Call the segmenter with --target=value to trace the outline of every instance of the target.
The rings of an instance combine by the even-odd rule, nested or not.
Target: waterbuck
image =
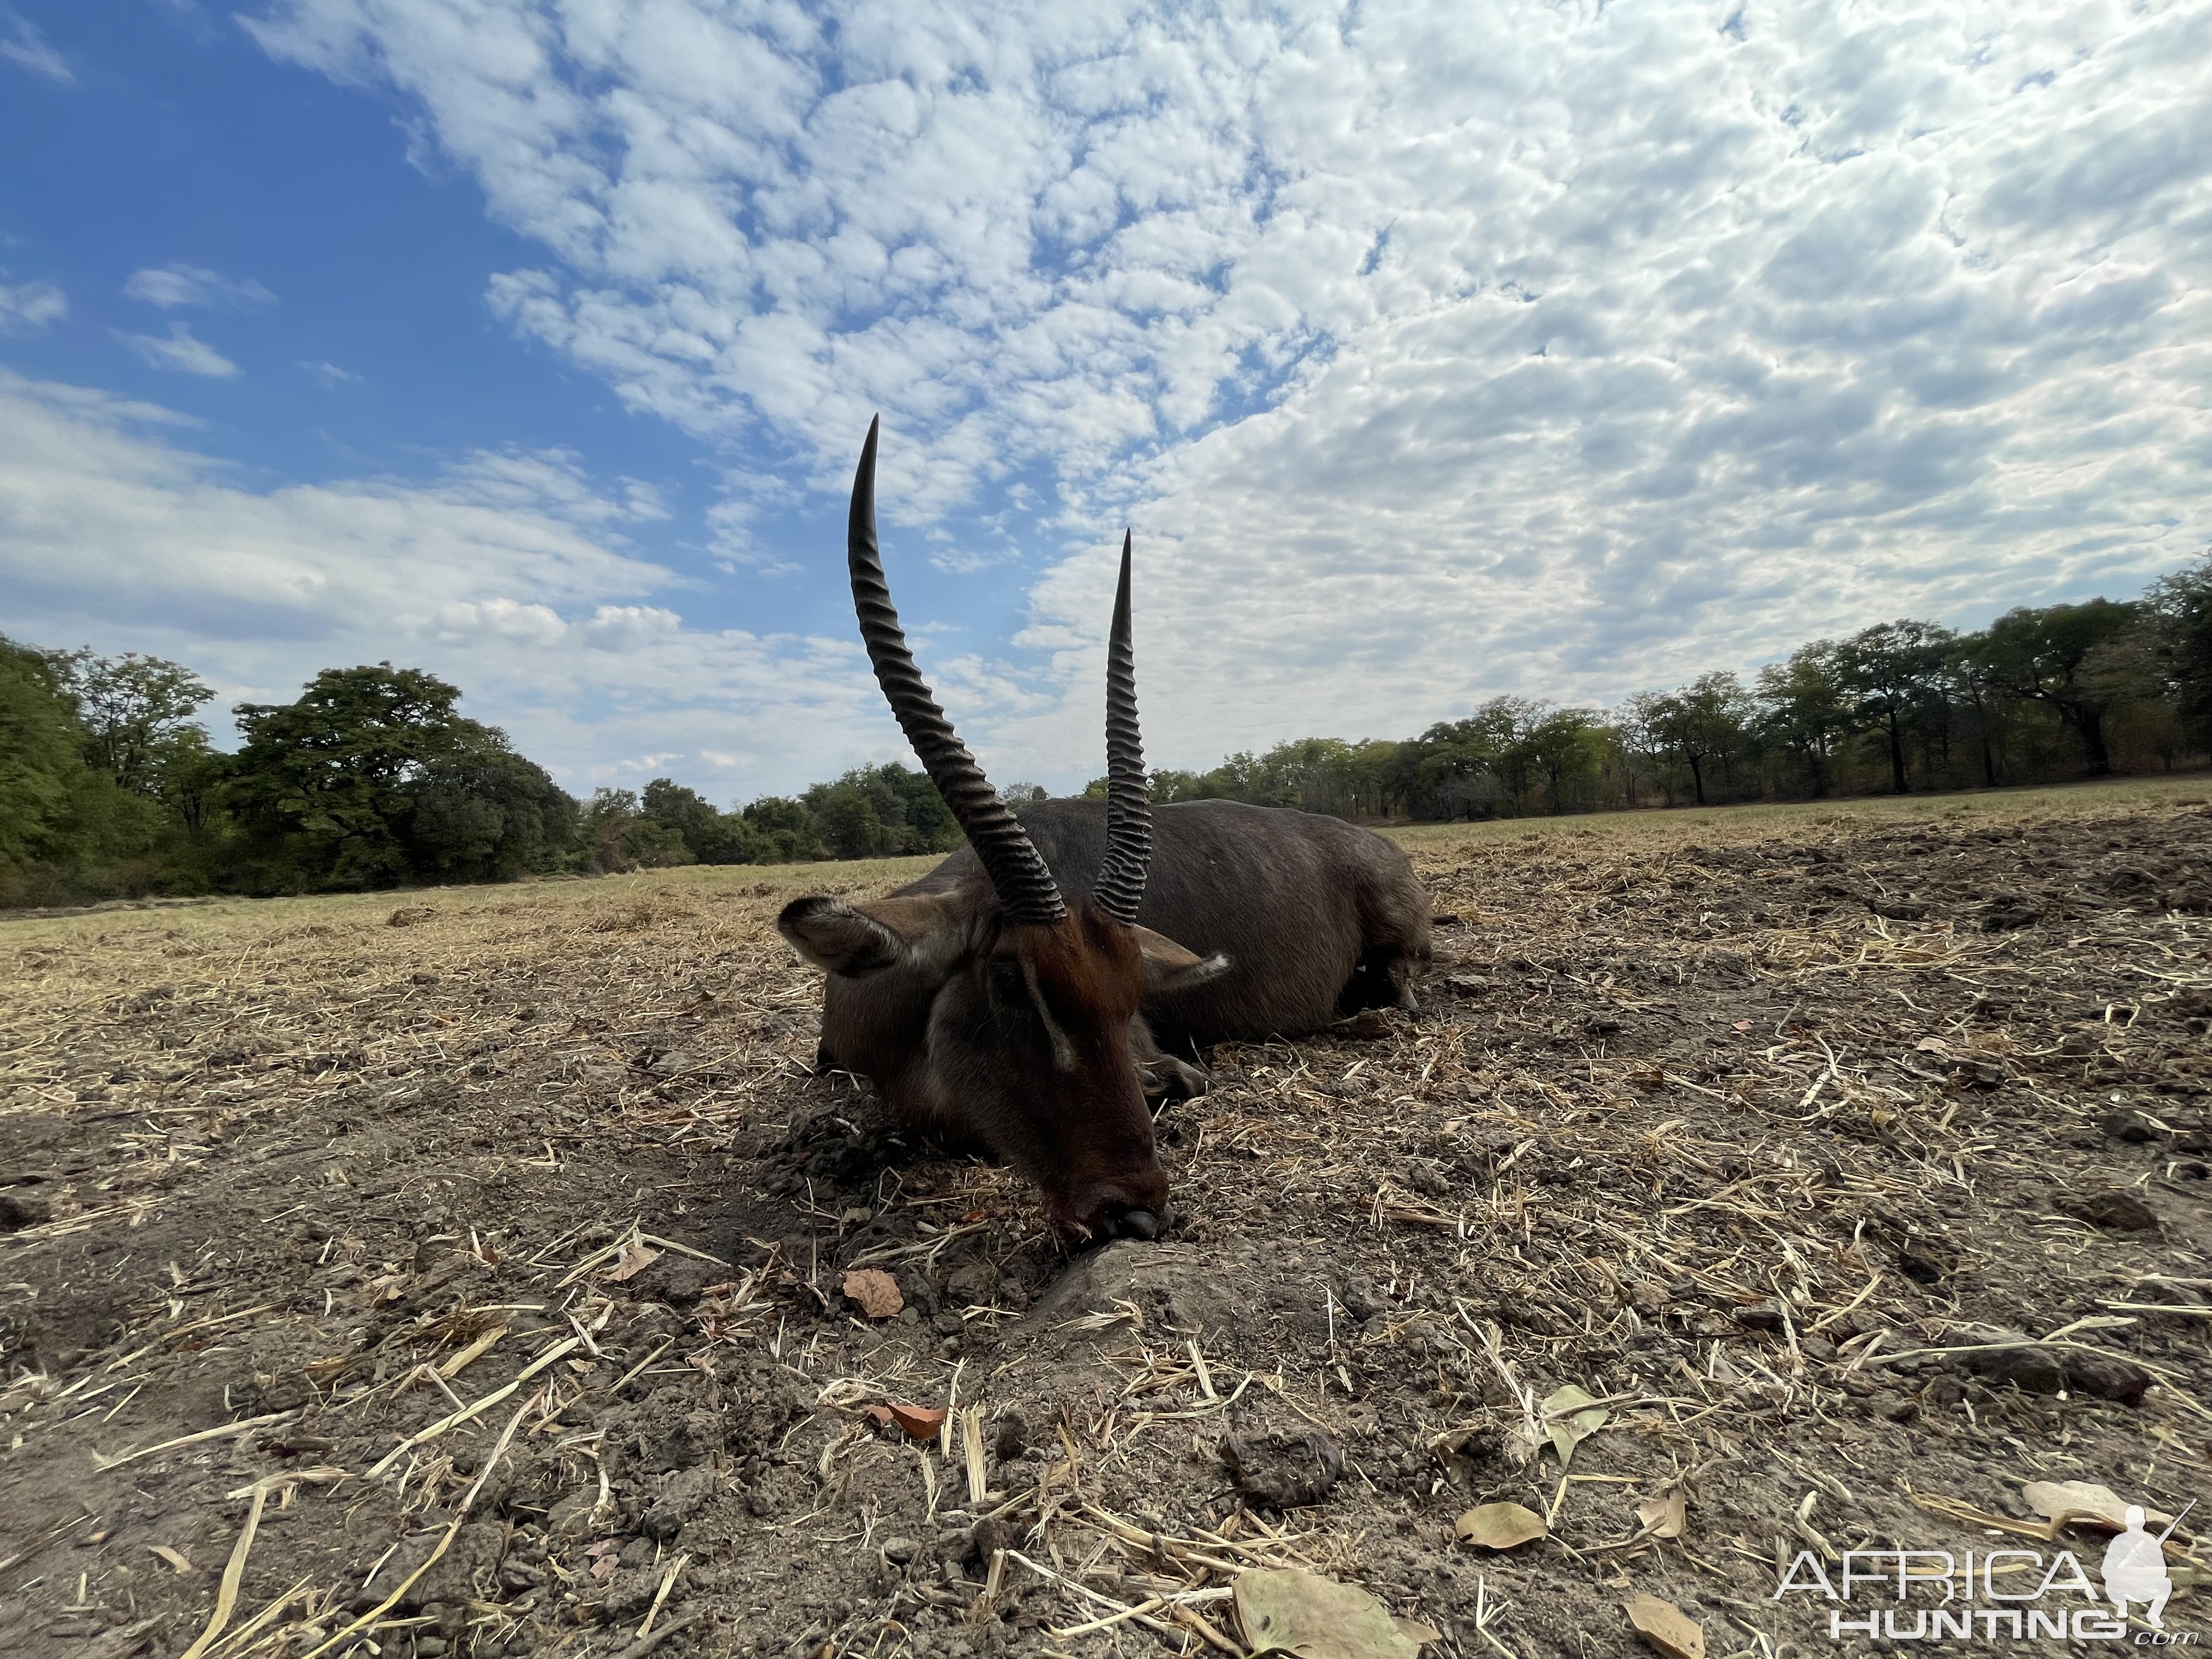
[[[1147,1096],[1200,1092],[1204,1075],[1162,1048],[1304,1034],[1366,1006],[1412,1005],[1411,979],[1429,959],[1429,903],[1401,848],[1376,835],[1328,817],[1216,800],[1149,807],[1133,687],[1129,538],[1125,535],[1107,659],[1107,799],[1038,802],[1016,817],[1000,799],[920,677],[890,601],[878,553],[873,496],[879,423],[872,423],[855,476],[848,525],[848,568],[860,631],[880,686],[914,750],[969,840],[930,873],[888,897],[857,904],[810,896],[784,908],[778,930],[803,958],[827,972],[820,1063],[867,1077],[896,1113],[951,1133],[976,1134],[1041,1189],[1048,1220],[1066,1236],[1154,1237],[1164,1222],[1169,1186],[1156,1154]]]

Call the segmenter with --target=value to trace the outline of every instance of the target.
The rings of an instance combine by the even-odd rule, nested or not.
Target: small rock
[[[1893,1392],[1882,1392],[1875,1395],[1870,1402],[1875,1414],[1884,1419],[1902,1424],[1910,1422],[1918,1416],[1919,1404],[1909,1395]]]
[[[991,1559],[999,1551],[1012,1547],[1015,1540],[1014,1534],[1003,1520],[988,1518],[977,1522],[970,1532],[965,1559],[975,1560],[987,1569]]]
[[[1298,1507],[1322,1502],[1340,1478],[1344,1467],[1344,1449],[1333,1438],[1316,1431],[1300,1435],[1227,1436],[1221,1443],[1220,1455],[1233,1476],[1237,1492],[1255,1502],[1273,1508]]]
[[[2134,1108],[2124,1108],[2106,1114],[2100,1121],[2100,1127],[2107,1137],[2135,1144],[2142,1144],[2157,1139],[2159,1133],[2157,1124],[2146,1114]]]
[[[1739,1308],[1735,1313],[1736,1322],[1747,1330],[1776,1332],[1783,1329],[1786,1322],[1784,1311],[1779,1304],[1772,1301],[1765,1301]]]
[[[894,1565],[903,1565],[912,1563],[921,1553],[923,1547],[919,1540],[908,1537],[898,1536],[886,1539],[882,1547],[882,1552],[885,1559]]]
[[[410,1587],[394,1608],[404,1616],[427,1608],[432,1604],[464,1604],[483,1595],[477,1579],[490,1580],[506,1551],[506,1529],[497,1523],[483,1522],[462,1527],[444,1554]],[[420,1534],[404,1541],[386,1563],[366,1592],[369,1604],[374,1605],[410,1576],[431,1555],[442,1534],[441,1531]]]
[[[698,1303],[706,1288],[727,1276],[725,1271],[713,1264],[668,1251],[641,1270],[623,1286],[629,1296],[639,1300],[661,1302],[673,1308],[688,1308]]]
[[[948,1275],[945,1286],[945,1298],[954,1308],[992,1304],[996,1294],[999,1275],[996,1267],[986,1260],[963,1263]]]
[[[1384,1011],[1378,1009],[1367,1009],[1328,1028],[1328,1034],[1341,1039],[1361,1041],[1376,1041],[1390,1036],[1395,1029],[1394,1023]]]
[[[2125,1189],[2112,1188],[2059,1194],[2054,1203],[2060,1212],[2107,1231],[2136,1232],[2158,1231],[2159,1217],[2142,1200]]]
[[[1028,1448],[1027,1425],[1018,1412],[1009,1410],[999,1419],[994,1435],[993,1448],[994,1456],[1000,1464],[1011,1463],[1021,1458]]]
[[[555,1536],[563,1538],[584,1538],[592,1531],[592,1520],[598,1507],[598,1496],[595,1487],[580,1487],[555,1503],[546,1517],[546,1529]]]
[[[2139,1406],[2153,1379],[2150,1374],[2134,1364],[2118,1356],[2070,1351],[2063,1353],[2063,1369],[2075,1391],[2135,1407]]]
[[[671,1478],[641,1519],[641,1529],[647,1537],[665,1543],[674,1538],[684,1525],[704,1508],[716,1492],[717,1480],[712,1466],[702,1465],[680,1471]]]
[[[645,1565],[619,1572],[611,1580],[600,1607],[604,1619],[623,1625],[640,1618],[652,1604],[658,1593],[665,1568]]]
[[[1355,1319],[1362,1322],[1386,1310],[1387,1304],[1383,1294],[1370,1276],[1356,1272],[1346,1275],[1337,1293],[1337,1304]]]

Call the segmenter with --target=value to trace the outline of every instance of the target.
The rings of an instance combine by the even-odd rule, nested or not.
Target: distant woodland
[[[289,703],[236,705],[240,748],[219,752],[196,719],[214,692],[187,667],[155,658],[40,648],[0,637],[0,906],[163,894],[308,892],[615,872],[695,863],[748,864],[949,851],[960,833],[926,776],[898,763],[856,769],[792,797],[765,797],[725,810],[668,778],[576,800],[495,729],[459,714],[460,690],[422,671],[383,665],[324,670]],[[1200,771],[1155,771],[1156,801],[1229,799],[1376,822],[1440,820],[2008,786],[2198,763],[2212,749],[2212,555],[2125,599],[2014,610],[1975,634],[1908,618],[1806,644],[1747,681],[1723,671],[1603,710],[1502,696],[1403,740],[1297,739]],[[1018,802],[1043,798],[1043,790],[1017,784],[1005,793]]]

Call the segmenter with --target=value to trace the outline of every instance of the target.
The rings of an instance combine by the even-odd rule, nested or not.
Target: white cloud
[[[301,360],[297,366],[319,385],[325,389],[331,389],[343,384],[359,383],[362,377],[325,361]]]
[[[883,504],[895,530],[965,513],[1060,541],[1023,643],[1053,657],[1019,693],[984,688],[1025,773],[1064,779],[1088,769],[1109,550],[1125,516],[1139,530],[1141,672],[1154,754],[1182,763],[1301,732],[1406,732],[1497,690],[1600,699],[1910,610],[1970,622],[2007,603],[2128,589],[2203,544],[2212,353],[2212,13],[2191,3],[2019,7],[1908,0],[1846,9],[1290,6],[1253,15],[1138,5],[916,9],[867,0],[825,21],[769,0],[270,0],[250,27],[269,51],[335,76],[397,86],[429,138],[544,255],[490,284],[494,310],[649,409],[747,457],[734,471],[841,491],[870,411],[886,411]],[[726,559],[761,562],[742,478],[717,528]],[[964,529],[937,558],[956,570],[998,541]],[[1026,713],[1038,686],[1071,688],[1058,714]]]
[[[11,286],[0,283],[0,334],[27,333],[39,331],[67,315],[68,306],[65,294],[52,283],[39,281]]]
[[[33,72],[64,83],[74,82],[75,76],[64,56],[47,42],[38,29],[11,6],[0,3],[0,59],[9,60]]]
[[[253,279],[233,280],[205,267],[179,262],[160,267],[141,268],[125,282],[124,295],[165,309],[194,307],[256,307],[276,303],[276,295]]]
[[[196,337],[186,323],[173,321],[167,338],[112,330],[115,338],[152,368],[218,379],[234,378],[240,373],[238,366],[210,344]]]
[[[513,448],[500,452],[476,451],[447,468],[447,493],[489,506],[551,512],[576,523],[605,526],[621,521],[665,520],[670,516],[657,489],[647,482],[623,478],[620,501],[608,499],[586,474],[580,457],[571,450],[554,449],[533,452]]]
[[[319,668],[384,659],[429,669],[464,688],[466,712],[509,730],[520,748],[577,789],[635,778],[645,757],[725,799],[799,787],[861,757],[890,758],[903,749],[854,642],[694,628],[652,597],[672,582],[669,572],[602,539],[597,527],[632,515],[629,505],[584,506],[564,467],[547,465],[548,497],[532,501],[512,470],[494,498],[471,461],[431,487],[370,479],[255,492],[228,481],[224,469],[174,441],[189,423],[160,409],[76,388],[30,382],[0,371],[0,590],[9,593],[8,633],[43,644],[143,650],[187,662],[222,690],[222,702],[288,700]]]

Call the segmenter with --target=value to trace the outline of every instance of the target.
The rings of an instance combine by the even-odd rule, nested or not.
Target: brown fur
[[[1087,899],[1105,836],[1097,801],[1054,801],[1025,809],[1023,820],[1071,907],[1066,920],[1050,926],[1006,927],[988,882],[967,848],[897,895],[854,907],[813,897],[787,906],[778,926],[800,953],[828,972],[821,1049],[823,1063],[865,1075],[902,1115],[980,1136],[1042,1189],[1048,1217],[1069,1232],[1108,1232],[1128,1210],[1159,1211],[1168,1188],[1153,1146],[1146,1093],[1198,1092],[1204,1077],[1161,1048],[1156,1029],[1188,1050],[1219,1040],[1301,1036],[1362,1006],[1411,1003],[1413,979],[1429,959],[1428,902],[1401,849],[1365,830],[1315,815],[1211,802],[1157,808],[1152,870],[1138,928],[1125,927]]]

